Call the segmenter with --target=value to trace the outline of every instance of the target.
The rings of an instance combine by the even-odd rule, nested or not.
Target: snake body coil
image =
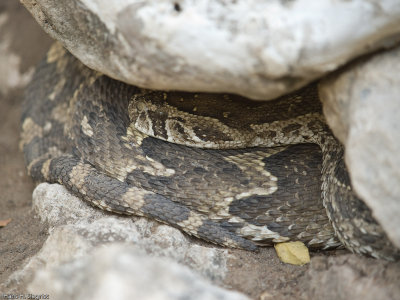
[[[324,122],[315,86],[308,87],[297,93],[269,102],[252,102],[239,96],[148,91],[116,81],[87,68],[56,44],[38,68],[27,91],[23,107],[21,144],[29,173],[36,181],[58,182],[78,196],[103,209],[115,212],[149,217],[179,228],[187,233],[217,244],[254,250],[257,245],[266,245],[291,240],[301,240],[312,248],[333,248],[340,245],[339,239],[350,250],[380,258],[397,259],[400,253],[392,246],[382,229],[372,217],[370,210],[353,192],[343,159],[343,150]]]

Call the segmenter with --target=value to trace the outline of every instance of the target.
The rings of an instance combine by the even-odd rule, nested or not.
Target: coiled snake
[[[379,258],[394,259],[399,257],[399,251],[392,246],[382,229],[373,218],[369,209],[353,192],[343,159],[343,149],[333,136],[324,121],[315,85],[276,100],[264,102],[252,102],[239,96],[218,94],[202,94],[152,91],[141,89],[111,79],[84,66],[58,44],[54,44],[37,70],[27,90],[23,106],[21,143],[29,174],[37,181],[58,182],[75,194],[96,206],[118,213],[145,216],[174,226],[187,233],[216,244],[253,250],[259,245],[266,245],[289,240],[301,240],[312,248],[333,248],[340,245],[339,239],[350,250]]]

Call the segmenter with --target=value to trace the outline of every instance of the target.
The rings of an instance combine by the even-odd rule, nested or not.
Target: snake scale
[[[51,182],[63,184],[70,192],[100,208],[117,213],[149,217],[176,227],[189,234],[219,245],[251,250],[279,242],[301,240],[310,248],[330,249],[344,244],[349,250],[379,258],[398,259],[400,255],[372,215],[370,209],[353,193],[343,157],[343,148],[332,135],[323,118],[315,84],[297,92],[272,101],[254,102],[236,95],[153,91],[125,84],[87,68],[56,43],[38,67],[26,93],[22,111],[21,147],[24,153],[28,172],[36,182]]]

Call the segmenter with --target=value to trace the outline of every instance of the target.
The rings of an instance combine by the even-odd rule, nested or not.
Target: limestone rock
[[[316,257],[311,260],[310,268],[306,272],[299,285],[306,287],[302,299],[325,299],[329,300],[346,299],[358,300],[381,299],[398,299],[400,292],[400,287],[398,283],[400,279],[400,273],[398,273],[400,267],[400,263],[391,263],[353,255],[344,255],[337,257]]]
[[[38,270],[55,268],[71,260],[85,256],[92,252],[97,248],[114,243],[127,243],[142,253],[150,256],[165,257],[192,268],[205,277],[215,282],[221,282],[227,271],[228,250],[224,249],[210,248],[191,243],[185,235],[175,228],[142,218],[112,214],[93,207],[72,195],[61,185],[55,184],[41,183],[35,190],[33,194],[33,206],[38,215],[50,225],[50,235],[42,248],[27,264],[20,272],[15,273],[11,280],[18,281],[25,280]]]
[[[41,294],[45,293],[51,295],[51,299],[144,299],[199,299],[221,299],[244,300],[248,298],[242,294],[216,287],[188,268],[170,260],[146,256],[139,252],[134,248],[124,245],[113,245],[96,250],[92,255],[73,260],[56,268],[39,272],[28,288],[33,294]]]
[[[36,212],[43,222],[48,222],[50,226],[63,225],[78,222],[81,218],[85,218],[88,221],[92,221],[106,215],[105,212],[101,210],[96,210],[87,203],[71,196],[71,193],[66,190],[62,185],[53,185],[46,183],[42,183],[35,188],[32,197],[32,209]]]
[[[253,99],[271,99],[295,89],[337,68],[356,56],[396,43],[400,40],[400,6],[398,0],[344,1],[325,0],[317,1],[306,0],[284,1],[207,1],[179,0],[153,1],[127,0],[123,1],[89,0],[55,2],[48,0],[22,0],[22,2],[46,31],[53,37],[59,40],[76,56],[87,65],[112,77],[138,86],[155,89],[236,93]]]
[[[320,84],[320,93],[327,121],[335,134],[345,146],[346,150],[345,157],[354,189],[373,211],[374,215],[394,244],[400,247],[400,143],[399,117],[400,111],[400,46],[389,51],[383,52],[353,64],[341,72],[331,76]]]

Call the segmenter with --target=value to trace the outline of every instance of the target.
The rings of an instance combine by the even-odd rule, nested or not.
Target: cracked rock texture
[[[143,218],[125,217],[112,214],[96,209],[67,192],[62,185],[42,183],[36,188],[33,195],[33,209],[50,228],[48,238],[39,252],[31,258],[23,268],[13,274],[6,284],[6,286],[14,282],[32,282],[27,288],[33,293],[50,293],[53,299],[74,299],[78,297],[91,295],[91,299],[95,299],[105,291],[115,291],[116,295],[133,297],[133,299],[175,299],[181,297],[188,299],[247,299],[247,297],[237,292],[231,292],[217,286],[227,274],[228,250],[207,247],[191,243],[179,230]],[[47,282],[53,282],[50,287]]]
[[[303,294],[303,299],[325,299],[329,300],[346,299],[361,299],[365,300],[386,299],[399,299],[400,291],[400,287],[398,283],[400,280],[399,263],[392,263],[370,259],[370,264],[364,259],[355,255],[345,255],[338,257],[318,257],[313,259],[310,266],[300,284],[307,286],[307,292]]]
[[[400,154],[400,117],[400,46],[363,59],[356,62],[340,72],[333,74],[320,83],[320,95],[323,102],[324,112],[329,125],[335,134],[346,147],[346,161],[351,177],[353,187],[357,193],[368,205],[394,244],[400,247]]]
[[[39,295],[44,289],[55,299],[131,299],[156,300],[160,299],[216,300],[220,299],[245,300],[249,298],[242,294],[224,289],[213,285],[208,281],[188,268],[171,260],[148,256],[129,246],[113,244],[105,247],[96,249],[93,254],[74,260],[52,269],[39,272],[28,288],[34,293]]]
[[[213,280],[217,281],[223,278],[226,272],[227,250],[221,249],[204,247],[190,243],[185,236],[177,229],[151,221],[145,218],[126,217],[106,212],[92,207],[88,204],[72,195],[62,185],[42,183],[35,190],[33,196],[33,208],[41,218],[49,224],[53,229],[41,252],[47,264],[61,263],[73,257],[79,256],[89,253],[95,246],[117,242],[134,244],[136,248],[153,255],[171,258],[178,262],[184,263]],[[53,261],[48,257],[56,255]],[[64,258],[60,255],[69,255]],[[71,251],[65,250],[72,247]]]
[[[61,41],[71,52],[87,65],[112,77],[138,86],[155,89],[236,93],[254,99],[271,99],[295,89],[337,68],[353,58],[380,48],[392,45],[400,40],[400,4],[398,0],[361,0],[339,1],[332,0],[256,1],[167,0],[163,1],[119,0],[80,0],[55,2],[50,0],[22,0],[22,2],[45,30],[54,38]]]

